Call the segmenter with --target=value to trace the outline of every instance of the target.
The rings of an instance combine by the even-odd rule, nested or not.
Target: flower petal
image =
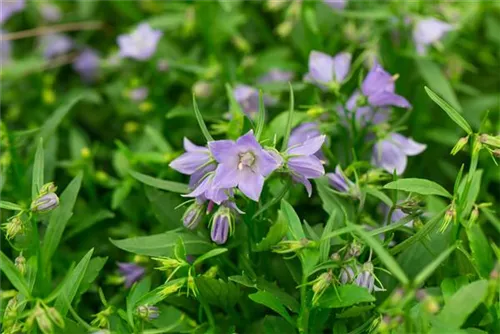
[[[214,186],[218,188],[232,188],[238,185],[239,177],[239,170],[231,166],[224,164],[219,164],[215,172],[214,182]]]
[[[394,93],[385,91],[387,92],[379,92],[368,97],[368,101],[371,105],[380,107],[389,106],[396,106],[402,108],[411,108],[411,104],[403,97]]]
[[[246,195],[249,198],[257,202],[261,194],[264,182],[264,177],[257,173],[253,173],[248,167],[241,172],[238,187],[242,193]]]
[[[215,141],[208,142],[208,147],[212,155],[217,162],[222,163],[230,164],[236,166],[238,162],[238,154],[237,147],[235,142],[231,140],[219,140]]]
[[[396,171],[397,175],[401,175],[404,171],[406,167],[407,163],[407,158],[405,154],[397,145],[392,142],[388,140],[384,140],[375,144],[373,149],[372,158],[372,164],[382,168],[386,170],[387,172],[392,173]]]
[[[391,141],[395,143],[406,155],[410,156],[414,156],[419,154],[423,152],[427,147],[427,145],[416,142],[410,138],[408,138],[402,135],[397,133],[393,133],[390,137]]]
[[[288,166],[292,173],[297,175],[301,175],[307,178],[316,178],[324,175],[324,168],[321,162],[317,157],[313,156],[299,156],[295,157],[291,157],[288,161]]]
[[[334,80],[339,83],[343,82],[349,72],[350,68],[352,55],[351,54],[347,52],[337,54],[333,59],[334,75],[335,76]]]
[[[184,137],[183,142],[184,149],[188,152],[197,152],[199,151],[209,153],[209,152],[208,148],[201,146],[199,146],[193,143],[186,137]]]
[[[172,161],[169,165],[172,168],[178,171],[183,174],[190,175],[196,172],[196,171],[210,160],[210,156],[206,153],[200,152],[187,152]]]
[[[384,91],[390,92],[394,92],[394,81],[391,75],[386,71],[377,63],[370,71],[367,75],[362,84],[362,91],[365,96],[370,96],[377,93]]]
[[[257,141],[254,135],[253,130],[251,130],[242,136],[237,139],[236,144],[238,148],[238,152],[257,151],[262,150],[261,146]]]
[[[309,77],[314,81],[321,83],[328,83],[333,81],[334,62],[332,57],[327,54],[321,52],[315,51],[311,51],[309,58]]]
[[[325,141],[326,137],[325,135],[322,135],[306,140],[303,144],[289,149],[288,152],[291,155],[312,155],[318,151],[321,147]]]
[[[282,159],[280,155],[275,153],[271,151],[269,152],[265,150],[261,150],[258,154],[257,163],[257,172],[263,176],[266,177],[272,172],[278,168],[282,163]]]
[[[292,178],[295,182],[303,184],[305,187],[309,197],[311,197],[312,193],[312,186],[310,182],[307,178],[302,175],[292,175]]]

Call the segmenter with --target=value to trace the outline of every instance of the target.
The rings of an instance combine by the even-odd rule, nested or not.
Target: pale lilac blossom
[[[317,178],[325,174],[324,168],[321,160],[314,154],[319,151],[325,140],[326,136],[324,135],[320,135],[307,140],[294,146],[290,146],[286,151],[287,157],[286,163],[289,170],[294,181],[301,183],[305,186],[309,196],[312,194],[312,186],[309,179]]]
[[[438,20],[434,18],[427,18],[418,21],[415,26],[413,32],[413,37],[416,47],[418,54],[423,55],[426,53],[428,46],[439,41],[449,31],[453,30],[453,26],[451,24]]]
[[[373,146],[372,159],[371,161],[372,165],[385,169],[388,173],[393,173],[395,170],[397,175],[401,175],[407,167],[407,156],[414,156],[420,154],[426,149],[426,145],[416,142],[410,138],[404,137],[403,135],[396,133],[392,133],[385,138],[379,141]]]
[[[258,202],[263,186],[265,178],[280,165],[268,151],[264,150],[257,141],[252,130],[236,141],[228,140],[220,140],[207,143],[214,159],[219,163],[215,172],[213,183],[216,188],[229,188],[238,187],[241,192],[249,198]]]
[[[133,89],[128,92],[128,94],[129,98],[135,102],[141,102],[145,100],[148,97],[149,93],[149,89],[146,87],[142,86]]]
[[[330,185],[335,189],[340,192],[344,193],[348,193],[352,192],[353,194],[357,194],[356,184],[354,183],[345,176],[342,170],[339,165],[337,165],[334,173],[327,173],[326,176],[328,177]]]
[[[307,140],[321,135],[318,123],[312,122],[306,122],[294,128],[291,133],[289,138],[288,145],[289,148],[303,143]],[[326,163],[326,158],[320,148],[314,155],[323,163]]]
[[[11,51],[12,53],[11,46],[11,41],[9,40],[5,40],[1,37],[6,33],[4,31],[0,29],[0,65],[3,65],[8,63],[11,59]]]
[[[24,9],[26,5],[25,0],[2,0],[0,3],[0,24],[2,24],[6,21],[13,15],[24,10]]]
[[[325,53],[317,51],[311,51],[309,58],[309,72],[305,75],[304,80],[312,83],[323,89],[325,89],[331,86],[338,86],[345,80],[350,69],[352,54],[345,52],[340,53],[333,57]]]
[[[364,97],[366,97],[368,104],[374,107],[383,107],[396,106],[402,108],[411,108],[410,103],[403,97],[395,93],[395,86],[394,82],[395,80],[388,72],[384,70],[380,64],[376,64],[367,75],[362,84],[361,91]]]
[[[51,35],[46,35],[41,38],[40,42],[42,49],[43,56],[47,59],[64,54],[71,50],[74,46],[74,42],[68,36],[61,34],[49,34]]]
[[[257,113],[259,109],[259,93],[257,89],[253,87],[247,85],[239,84],[234,88],[233,93],[235,99],[240,105],[244,113],[250,118],[254,118]],[[265,106],[269,106],[273,105],[277,102],[274,98],[267,96],[263,96],[263,101]]]
[[[287,71],[276,68],[272,68],[274,69],[269,70],[265,75],[261,76],[258,80],[259,83],[264,83],[283,82],[287,82],[291,81],[294,75],[294,73],[290,71]]]
[[[145,273],[145,269],[142,267],[136,264],[132,263],[128,263],[118,262],[118,266],[120,273],[121,273],[125,280],[125,286],[126,288],[130,288],[134,283],[138,281],[143,277]]]
[[[143,61],[152,57],[156,50],[159,41],[163,34],[161,31],[152,29],[150,25],[146,23],[142,23],[131,33],[118,36],[117,42],[120,48],[120,52],[121,56]]]
[[[44,3],[40,5],[40,12],[44,20],[48,22],[56,22],[61,20],[62,14],[60,9],[58,6],[48,3]]]
[[[98,54],[94,50],[87,48],[81,52],[76,58],[73,63],[73,69],[79,73],[83,81],[89,82],[93,81],[96,77],[98,73],[100,58]]]
[[[350,265],[345,267],[341,270],[340,279],[341,284],[347,284],[352,283],[358,286],[366,288],[370,293],[374,291],[386,291],[383,287],[375,285],[375,277],[373,273],[374,268],[371,262],[366,262],[361,266],[356,264],[355,269]]]
[[[344,10],[347,5],[348,1],[349,0],[323,0],[323,2],[333,9],[336,10],[340,10],[338,11]]]

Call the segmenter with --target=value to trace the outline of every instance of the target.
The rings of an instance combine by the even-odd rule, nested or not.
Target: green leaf
[[[274,296],[270,293],[265,291],[258,291],[257,293],[251,294],[248,297],[255,302],[263,305],[271,309],[279,314],[292,325],[295,325],[295,323],[282,303]]]
[[[70,183],[63,192],[60,197],[60,206],[54,210],[50,218],[45,236],[43,240],[42,251],[43,261],[44,265],[48,264],[59,244],[67,223],[73,214],[73,210],[81,184],[83,175],[81,171]]]
[[[79,215],[77,220],[75,215],[72,219],[69,224],[74,223],[73,225],[69,225],[72,227],[64,236],[65,241],[66,240],[90,228],[101,221],[115,217],[115,214],[113,212],[103,209],[93,214],[89,215],[87,214],[83,215]]]
[[[273,334],[292,333],[296,333],[296,328],[295,324],[291,324],[283,318],[278,316],[267,315],[258,323],[254,323],[251,329],[251,333]]]
[[[208,259],[212,257],[214,257],[227,252],[229,250],[226,248],[217,248],[211,250],[197,258],[194,262],[193,265],[195,265],[199,264]]]
[[[194,234],[181,232],[169,231],[170,232],[155,235],[139,237],[135,237],[127,239],[117,240],[109,239],[115,246],[126,251],[141,255],[154,256],[173,256],[176,244],[179,237],[183,240],[187,254],[198,255],[202,254],[212,249],[213,247],[212,243]]]
[[[287,222],[284,217],[282,211],[278,211],[278,217],[276,223],[271,226],[268,232],[264,238],[260,242],[256,244],[253,250],[257,252],[265,251],[270,249],[284,238],[288,230],[288,226]]]
[[[172,192],[184,194],[188,193],[188,187],[186,184],[170,181],[163,180],[156,178],[137,172],[130,170],[129,172],[132,177],[145,184],[159,189],[166,190]]]
[[[150,275],[146,277],[139,282],[133,285],[126,299],[127,311],[127,320],[130,326],[134,328],[134,320],[133,315],[136,309],[136,305],[138,300],[143,296],[150,291],[151,285],[151,280]]]
[[[294,98],[293,89],[291,85],[289,83],[290,91],[289,112],[285,130],[284,137],[282,144],[281,151],[283,152],[287,149],[288,145],[288,142],[292,127],[293,120],[294,104]]]
[[[22,207],[17,204],[11,202],[5,201],[0,201],[0,208],[8,210],[17,211],[22,211],[23,209]]]
[[[440,286],[444,301],[445,304],[449,303],[449,299],[462,287],[470,283],[466,276],[458,276],[460,277],[450,278],[446,278],[441,282]]]
[[[195,283],[198,290],[203,299],[210,304],[216,306],[221,307],[227,310],[233,308],[235,304],[239,301],[241,293],[239,287],[232,282],[226,282],[220,279],[211,278],[202,276],[195,277]]]
[[[91,249],[82,259],[78,264],[73,270],[68,280],[64,284],[58,297],[55,302],[54,306],[59,312],[64,318],[68,311],[68,305],[71,305],[72,302],[77,293],[81,283],[87,270],[88,265],[90,260],[93,253],[93,249]]]
[[[196,321],[188,316],[187,314],[172,306],[162,304],[158,305],[159,311],[159,317],[150,322],[158,329],[153,329],[141,331],[141,333],[146,334],[180,333],[190,333],[195,332],[195,327],[197,326]]]
[[[151,208],[155,216],[162,226],[161,227],[165,230],[170,230],[181,227],[182,223],[181,221],[183,214],[183,209],[177,207],[185,200],[177,194],[167,192],[155,189],[154,187],[145,186],[145,193],[151,205]]]
[[[449,82],[443,74],[438,65],[428,59],[418,58],[416,62],[422,76],[431,89],[441,96],[446,100],[449,101],[450,105],[460,112],[462,112],[461,107],[459,103],[455,93],[452,87]]]
[[[77,298],[87,291],[98,276],[100,272],[103,268],[108,258],[106,257],[96,257],[91,259],[88,265],[87,269],[79,287],[76,297]]]
[[[246,116],[237,100],[235,98],[232,87],[228,84],[225,85],[226,90],[226,94],[229,101],[230,109],[229,111],[231,115],[231,119],[228,124],[228,128],[227,135],[228,139],[235,139],[239,137],[242,133],[245,121],[245,116]]]
[[[328,234],[332,232],[334,228],[334,223],[337,215],[337,211],[333,211],[330,215],[330,216],[323,230],[320,243],[320,259],[319,257],[320,262],[326,262],[328,259],[330,254],[329,254],[331,246],[331,239],[329,238],[325,238]]]
[[[145,134],[149,139],[149,140],[152,144],[156,146],[157,149],[164,153],[172,152],[173,150],[170,144],[165,140],[160,132],[154,128],[150,126],[146,126],[144,129]]]
[[[378,256],[381,262],[384,263],[388,270],[404,285],[408,284],[409,281],[406,275],[394,258],[391,256],[379,241],[368,234],[362,227],[355,225],[351,225],[355,231],[373,250]]]
[[[30,293],[28,287],[28,285],[22,275],[14,264],[4,253],[0,251],[0,268],[3,272],[12,285],[22,294],[26,297],[30,297]]]
[[[494,266],[494,260],[492,251],[490,245],[486,236],[480,226],[475,224],[466,230],[469,242],[469,246],[471,250],[472,254],[473,260],[478,269],[480,273],[482,278],[488,278]]]
[[[283,213],[285,219],[288,223],[288,232],[290,240],[300,240],[306,237],[300,220],[292,206],[284,199],[281,201],[281,210]]]
[[[36,140],[43,138],[46,140],[49,138],[59,125],[63,119],[73,107],[76,104],[83,99],[95,100],[95,94],[87,91],[76,96],[70,99],[55,110],[47,120],[42,126]]]
[[[435,322],[453,329],[459,329],[465,322],[469,316],[483,301],[486,298],[488,290],[488,280],[479,280],[462,287],[451,297],[445,305],[440,313],[435,317]]]
[[[368,194],[380,200],[384,203],[389,207],[393,207],[393,203],[391,199],[386,194],[374,187],[368,186],[362,189]]]
[[[38,142],[37,150],[36,150],[34,162],[33,166],[32,185],[32,200],[35,200],[40,190],[43,185],[44,179],[44,157],[43,140],[41,137]]]
[[[286,132],[286,128],[282,125],[287,122],[289,116],[289,112],[282,112],[271,120],[268,125],[267,125],[263,135],[263,139],[268,140],[271,142],[277,141],[284,137]],[[307,114],[304,112],[297,112],[299,111],[293,113],[292,124],[292,128],[296,126],[301,123],[308,118]]]
[[[259,90],[259,109],[255,134],[256,140],[259,141],[261,135],[264,128],[265,121],[265,117],[266,113],[265,112],[265,108],[263,98],[263,94],[262,90]]]
[[[432,181],[424,179],[412,178],[407,178],[396,180],[384,185],[384,189],[389,189],[400,190],[408,192],[415,193],[422,195],[432,195],[441,196],[449,198],[453,197],[448,191],[438,184]]]
[[[197,104],[195,96],[193,92],[193,106],[196,118],[198,122],[200,128],[207,142],[210,142],[214,140],[210,133],[209,132],[207,127],[204,121],[200,111]]]
[[[334,288],[328,288],[318,301],[318,307],[325,308],[342,308],[352,306],[356,304],[368,302],[372,302],[376,300],[369,292],[366,288],[357,286],[357,285],[348,284],[346,285],[341,285]]]
[[[419,286],[423,284],[434,272],[451,254],[457,247],[456,245],[450,247],[440,254],[415,277],[414,282],[415,286]]]
[[[469,135],[473,133],[472,129],[465,119],[461,116],[457,110],[456,110],[440,97],[430,89],[427,87],[425,87],[425,90],[431,99],[443,109],[454,122],[458,125]]]

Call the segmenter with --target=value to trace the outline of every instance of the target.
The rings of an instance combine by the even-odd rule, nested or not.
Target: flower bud
[[[183,216],[182,219],[184,226],[189,229],[192,230],[196,228],[204,216],[204,204],[201,204],[197,201],[196,201],[188,207]]]
[[[24,229],[24,223],[19,215],[11,217],[6,223],[5,222],[2,226],[6,234],[6,238],[10,240],[17,236],[18,234],[23,233]]]
[[[152,258],[155,260],[160,262],[161,263],[161,267],[157,267],[156,269],[161,270],[169,270],[176,269],[179,267],[187,265],[187,263],[183,261],[180,261],[176,259],[172,258],[165,257],[163,258]]]
[[[167,283],[163,289],[158,293],[163,296],[165,296],[164,297],[172,294],[175,293],[181,289],[184,285],[186,281],[186,278],[182,278],[174,280],[173,280]]]
[[[15,265],[21,274],[22,275],[24,275],[26,271],[26,260],[23,256],[22,254],[17,257],[16,257],[15,261]]]
[[[211,278],[215,278],[217,276],[218,270],[218,266],[213,266],[209,268],[203,275],[205,277]]]
[[[224,244],[227,240],[228,236],[233,233],[232,232],[234,221],[233,215],[228,207],[221,206],[214,215],[212,219],[211,226],[211,238],[215,243],[220,244]]]
[[[493,155],[498,158],[500,158],[500,149],[496,149],[492,151]]]
[[[314,293],[312,300],[313,305],[317,303],[320,298],[326,290],[331,284],[332,283],[333,275],[331,271],[329,271],[320,275],[317,279],[313,281],[312,289]]]
[[[441,232],[444,232],[448,227],[451,222],[455,220],[456,215],[456,211],[453,203],[448,210],[446,212],[443,220],[443,224],[440,229]]]
[[[311,241],[305,238],[304,238],[300,240],[283,240],[273,247],[273,252],[275,252],[281,254],[296,252],[304,248],[312,248],[316,246],[318,244],[313,241]]]
[[[349,247],[347,252],[345,256],[345,260],[347,260],[354,257],[358,257],[361,253],[362,247],[362,245],[361,245],[355,241],[349,246]]]
[[[469,137],[470,136],[466,136],[459,139],[453,148],[451,152],[451,155],[455,155],[460,151],[462,150],[464,146],[468,143]]]
[[[469,227],[476,222],[479,216],[479,210],[477,206],[473,206],[475,207],[473,208],[470,215],[468,225],[469,223]]]
[[[395,306],[399,304],[403,298],[405,293],[403,289],[399,288],[398,288],[396,289],[395,289],[390,298],[390,301],[391,305]]]
[[[149,305],[142,305],[137,307],[136,311],[138,316],[143,319],[147,321],[150,321],[158,318],[160,313],[158,307]]]
[[[38,194],[39,197],[49,193],[55,193],[57,189],[57,187],[53,182],[49,182],[49,183],[44,184],[41,188]]]
[[[500,262],[497,262],[495,266],[491,272],[490,274],[490,278],[493,280],[498,280],[500,277]]]
[[[53,325],[45,311],[41,306],[37,306],[34,312],[36,321],[40,329],[44,334],[48,334],[53,333]]]
[[[38,198],[31,203],[31,209],[33,212],[44,213],[48,212],[58,207],[59,203],[59,199],[57,195],[54,193],[48,193]]]
[[[429,313],[431,314],[435,314],[439,311],[440,307],[439,304],[434,297],[430,296],[428,296],[423,302],[424,310]]]
[[[487,134],[483,134],[479,136],[479,141],[483,144],[496,148],[500,148],[500,136],[492,136]]]
[[[251,46],[247,40],[241,36],[237,35],[235,35],[234,37],[233,35],[232,41],[236,48],[240,51],[244,53],[248,53],[251,49]]]
[[[293,22],[289,20],[287,20],[278,25],[278,26],[276,29],[276,33],[282,38],[289,36],[293,28]]]
[[[52,321],[54,323],[59,327],[63,329],[65,325],[64,320],[60,313],[53,307],[49,307],[47,310],[47,313],[49,317]]]
[[[193,277],[191,275],[187,278],[187,282],[188,296],[190,291],[193,295],[196,296],[198,295],[198,291]]]
[[[194,94],[198,97],[203,98],[207,98],[211,96],[213,92],[213,87],[209,82],[205,81],[199,81],[194,84],[193,89]]]

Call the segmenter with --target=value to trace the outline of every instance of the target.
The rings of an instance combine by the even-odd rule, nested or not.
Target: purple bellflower
[[[214,215],[211,222],[211,240],[220,245],[226,243],[228,236],[231,235],[234,228],[234,215],[230,208],[223,205],[222,204]]]
[[[276,68],[272,68],[274,69],[269,70],[265,75],[261,76],[258,80],[259,83],[263,83],[282,82],[287,82],[291,81],[294,75],[294,73],[290,71],[286,71]]]
[[[69,37],[65,35],[59,34],[53,34],[49,35],[46,35],[41,38],[40,43],[42,47],[43,56],[47,59],[64,54],[71,50],[74,45],[73,41]]]
[[[305,75],[304,80],[312,83],[323,89],[330,87],[338,88],[345,79],[350,70],[351,60],[351,54],[346,52],[340,53],[333,57],[327,54],[317,51],[311,51],[309,58],[309,72]]]
[[[83,50],[74,61],[73,66],[74,70],[79,73],[83,81],[87,82],[91,82],[97,77],[100,59],[98,55],[94,50],[88,48]]]
[[[413,39],[416,45],[417,53],[421,55],[425,55],[428,46],[434,43],[439,41],[445,34],[453,29],[453,25],[441,21],[434,18],[429,18],[418,21],[416,24],[413,31]]]
[[[342,170],[339,165],[337,165],[334,173],[327,173],[326,176],[328,177],[330,185],[335,189],[340,192],[345,193],[349,193],[356,197],[359,196],[359,190],[355,184],[345,176]]]
[[[146,87],[142,86],[133,89],[128,92],[128,96],[132,101],[137,102],[141,102],[145,100],[148,97],[149,93],[149,89]]]
[[[249,198],[258,202],[263,186],[265,177],[279,167],[279,162],[267,151],[263,149],[254,136],[253,131],[249,131],[248,133],[238,139],[236,142],[231,140],[220,140],[207,143],[214,159],[220,164],[216,168],[213,182],[213,186],[224,189],[238,187],[241,192]]]
[[[289,138],[288,145],[289,148],[303,143],[307,140],[321,135],[318,124],[314,122],[308,122],[300,125],[294,128],[291,133]],[[314,155],[323,163],[326,163],[326,158],[320,148]]]
[[[155,52],[159,41],[163,34],[161,31],[152,29],[150,25],[146,23],[142,23],[131,33],[118,36],[117,42],[120,48],[120,53],[122,57],[127,57],[142,61],[151,58]]]
[[[196,228],[203,218],[205,213],[205,204],[204,206],[205,201],[202,197],[196,198],[194,203],[189,206],[186,210],[182,218],[183,223],[185,227],[192,230]]]
[[[382,140],[381,140],[374,145],[372,155],[372,165],[385,169],[388,173],[393,173],[395,170],[397,175],[401,175],[406,168],[407,162],[407,156],[414,156],[420,154],[426,149],[426,145],[416,142],[410,138],[404,137],[403,135],[396,133],[392,133]]]
[[[60,9],[58,6],[48,3],[42,3],[40,6],[40,12],[44,20],[48,22],[56,22],[61,20],[62,14]]]
[[[344,10],[347,5],[348,0],[323,0],[323,2],[333,9],[336,10]]]
[[[118,267],[120,272],[123,276],[125,279],[125,288],[130,288],[134,283],[138,281],[143,277],[145,273],[145,269],[142,267],[136,264],[132,263],[128,263],[118,262]]]
[[[186,152],[171,162],[169,166],[182,174],[191,175],[190,188],[194,188],[206,174],[215,170],[216,165],[212,158],[208,148],[200,146],[194,144],[186,138],[184,138],[184,148]]]
[[[411,108],[410,103],[402,96],[395,94],[395,87],[394,83],[395,79],[377,63],[367,75],[362,84],[361,91],[364,97],[366,97],[368,104],[374,107],[383,107],[396,106],[402,108]]]
[[[244,113],[250,118],[254,118],[258,112],[259,106],[259,93],[257,89],[253,87],[246,85],[240,84],[235,87],[233,91],[234,98],[240,105]],[[269,106],[273,105],[277,102],[274,98],[267,96],[262,97],[264,101],[264,105]]]
[[[2,0],[0,6],[1,6],[0,11],[0,24],[2,24],[7,20],[13,15],[17,13],[22,11],[25,7],[25,0]]]
[[[305,141],[294,146],[289,147],[286,152],[287,157],[286,158],[287,166],[290,171],[294,181],[301,183],[305,186],[309,196],[312,194],[312,185],[308,179],[317,178],[325,174],[324,168],[321,160],[314,154],[319,151],[325,140],[326,136],[325,135],[321,135],[311,138],[310,138]]]
[[[160,314],[159,308],[155,306],[149,305],[141,305],[137,307],[136,311],[139,317],[147,321],[150,321],[158,318]]]
[[[375,277],[373,273],[373,266],[371,262],[366,262],[361,266],[356,264],[356,273],[352,266],[347,266],[341,270],[340,280],[342,284],[346,284],[353,283],[359,286],[367,289],[370,293],[374,291],[385,291],[384,287],[375,286]]]
[[[6,33],[4,31],[0,29],[0,65],[3,65],[9,62],[11,58],[11,41],[2,39],[2,35]]]
[[[363,127],[369,124],[378,124],[383,123],[388,121],[389,117],[389,109],[385,108],[374,108],[368,105],[364,106],[357,106],[359,100],[364,98],[359,91],[355,91],[347,101],[346,104],[347,110],[354,112],[354,116],[356,121],[359,125]],[[338,112],[341,118],[346,118],[345,112],[343,107],[338,108]]]

